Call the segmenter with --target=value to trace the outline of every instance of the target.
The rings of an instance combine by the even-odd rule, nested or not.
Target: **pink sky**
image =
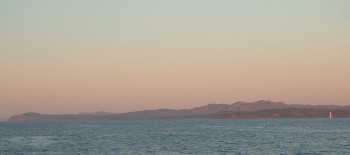
[[[112,2],[108,4],[95,4],[99,2],[87,2],[84,7],[74,3],[69,5],[64,2],[27,1],[0,1],[0,91],[0,118],[31,111],[43,113],[71,113],[100,111],[123,112],[138,110],[162,108],[190,108],[211,103],[225,103],[230,104],[240,100],[249,102],[264,99],[292,104],[327,104],[350,105],[350,17],[348,1],[281,1],[260,2],[216,1],[204,2],[200,1],[164,2],[141,4],[126,2]]]

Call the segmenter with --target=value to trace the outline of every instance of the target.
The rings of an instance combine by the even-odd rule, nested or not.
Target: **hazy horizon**
[[[259,1],[203,0],[179,1],[162,0],[146,1],[96,1],[88,0],[66,1],[56,1],[34,0],[30,1],[12,0],[2,0],[0,7],[0,119],[27,112],[34,112],[55,114],[106,111],[119,113],[139,110],[164,108],[181,109],[197,107],[212,103],[221,103],[230,104],[238,101],[253,102],[259,100],[281,101],[288,104],[335,105],[350,105],[350,0],[327,0],[293,1],[279,0]]]
[[[25,113],[37,113],[51,115],[69,114],[75,114],[92,113],[97,113],[101,112],[112,113],[122,113],[135,112],[139,111],[156,110],[167,109],[171,109],[173,108],[162,107],[164,108],[152,109],[142,109],[131,111],[119,112],[115,112],[106,110],[98,111],[82,111],[75,113],[49,113],[41,112],[43,113],[32,111],[28,111]],[[176,108],[172,110],[178,110],[191,109],[206,106],[211,104],[215,104],[219,105],[220,104],[224,104],[231,105],[236,103],[243,102],[249,104],[263,101],[270,102],[279,103],[281,102],[288,105],[294,105],[292,104],[285,103],[281,101],[259,100],[256,100],[258,101],[248,102],[242,101],[238,101],[231,103],[211,103],[200,105],[195,107],[183,108]],[[9,119],[7,118],[0,118],[0,121]],[[318,104],[302,104],[305,105],[320,105]],[[350,104],[348,105],[334,105],[337,106],[350,106]],[[20,114],[15,114],[17,115],[21,115],[22,113]],[[332,104],[327,104],[330,105]]]

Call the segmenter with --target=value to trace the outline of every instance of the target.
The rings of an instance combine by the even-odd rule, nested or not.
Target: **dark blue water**
[[[138,120],[97,122],[61,123],[0,123],[0,154],[350,154],[350,119],[271,119],[267,120]]]

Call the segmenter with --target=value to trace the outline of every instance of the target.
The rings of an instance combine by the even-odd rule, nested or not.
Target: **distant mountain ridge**
[[[95,115],[104,115],[115,114],[113,112],[99,111],[97,112],[90,113],[86,112],[82,112],[78,114],[80,115],[92,114]]]
[[[82,121],[91,120],[95,121],[102,120],[130,119],[153,119],[176,118],[211,118],[211,115],[216,115],[220,116],[223,118],[231,118],[224,115],[218,115],[219,114],[225,114],[229,113],[234,114],[238,114],[239,112],[248,113],[252,113],[265,110],[279,111],[283,112],[282,108],[283,109],[300,109],[298,110],[307,109],[312,109],[318,111],[330,109],[334,110],[341,109],[350,109],[350,106],[324,105],[305,105],[295,104],[289,105],[282,102],[274,102],[266,100],[262,100],[250,103],[244,102],[238,102],[231,104],[210,104],[203,106],[190,109],[180,109],[182,110],[166,109],[149,110],[121,113],[99,112],[91,113],[69,114],[55,115],[51,115],[35,113],[31,112],[13,116],[7,120],[10,122],[31,122],[54,121]]]
[[[286,108],[282,109],[268,109],[256,111],[221,111],[216,113],[204,115],[187,116],[174,118],[173,119],[195,118],[208,119],[258,119],[279,118],[329,118],[329,113],[332,112],[333,116],[333,118],[350,118],[350,109],[318,109],[298,108]]]

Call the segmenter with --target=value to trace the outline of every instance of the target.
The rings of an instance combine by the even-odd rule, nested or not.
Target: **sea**
[[[0,123],[0,154],[103,154],[130,154],[134,155],[141,154],[265,154],[345,154],[350,154],[350,119],[336,119],[233,119],[235,120],[208,119],[142,120],[123,120],[96,122],[51,122],[29,123],[18,123],[4,122]]]

